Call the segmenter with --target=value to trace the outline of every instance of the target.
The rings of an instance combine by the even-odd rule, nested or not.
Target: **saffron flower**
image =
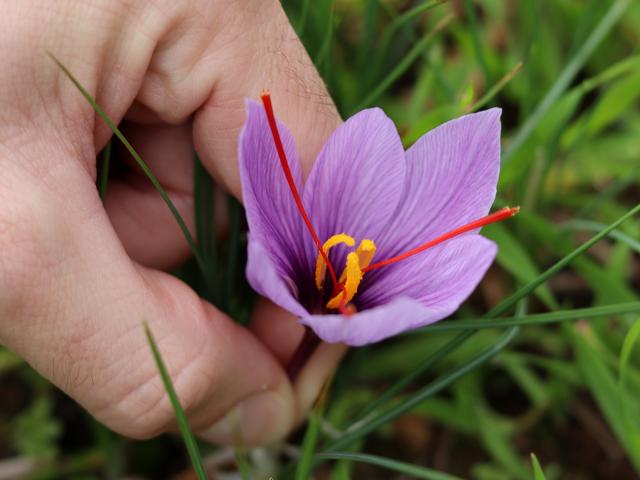
[[[263,107],[249,99],[247,103],[247,118],[239,139],[239,151],[242,192],[249,228],[247,277],[254,290],[295,315],[323,341],[358,346],[370,343],[441,320],[454,312],[476,287],[495,258],[496,244],[478,234],[480,227],[513,216],[518,208],[506,208],[487,216],[496,192],[500,161],[500,109],[493,109],[468,115],[441,125],[423,136],[405,152],[393,122],[378,108],[363,110],[347,120],[330,136],[317,158],[307,179],[303,182],[301,164],[291,132],[275,118],[269,93],[262,93]]]

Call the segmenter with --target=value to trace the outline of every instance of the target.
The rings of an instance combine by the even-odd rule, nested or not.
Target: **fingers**
[[[237,160],[237,138],[245,118],[245,98],[258,98],[262,89],[268,88],[272,93],[276,113],[292,130],[307,173],[325,139],[341,121],[322,81],[292,28],[278,0],[250,0],[226,3],[224,7],[212,8],[212,2],[205,0],[193,0],[189,8],[192,36],[174,37],[157,49],[151,59],[149,69],[137,97],[136,118],[145,117],[144,110],[155,112],[159,119],[171,123],[180,122],[195,112],[193,119],[193,140],[200,157],[219,183],[238,197],[240,190]]]
[[[82,170],[70,168],[57,171],[54,181],[76,186],[63,196],[54,195],[26,175],[16,174],[25,190],[16,193],[19,207],[4,215],[1,224],[10,227],[11,237],[3,234],[0,255],[1,286],[13,285],[0,307],[0,341],[9,346],[111,428],[132,437],[146,437],[160,432],[172,424],[174,416],[159,377],[142,329],[142,321],[149,322],[184,406],[197,429],[207,429],[236,405],[240,405],[241,439],[246,445],[267,442],[282,436],[293,424],[297,410],[292,391],[281,368],[268,350],[261,345],[252,334],[200,299],[185,285],[173,277],[132,263],[122,248],[92,188],[92,179]],[[219,434],[221,440],[230,441],[229,435]],[[60,191],[61,186],[52,184],[54,191]],[[31,261],[25,262],[26,247]]]

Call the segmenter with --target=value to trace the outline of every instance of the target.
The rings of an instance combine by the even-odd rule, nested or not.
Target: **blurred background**
[[[450,321],[373,346],[352,350],[340,368],[325,401],[314,410],[309,426],[294,433],[285,444],[252,451],[235,451],[200,445],[212,478],[262,478],[311,478],[309,462],[315,464],[314,479],[351,479],[464,478],[481,479],[640,479],[640,223],[633,216],[526,296],[517,292],[640,202],[640,2],[629,0],[460,0],[438,1],[374,0],[287,0],[282,3],[344,117],[370,105],[382,106],[395,122],[407,146],[435,126],[463,114],[498,105],[503,109],[503,165],[496,206],[521,205],[522,213],[507,223],[490,226],[482,232],[500,245],[499,257],[476,292]],[[167,435],[145,442],[126,440],[103,427],[10,352],[0,347],[0,480],[19,478],[49,479],[194,478],[181,438]],[[240,321],[246,320],[253,296],[243,277],[246,236],[241,206],[219,194],[202,168],[195,169],[199,245],[212,271],[202,276],[191,263],[174,272]],[[227,208],[230,221],[229,235],[221,239],[213,229],[213,211]],[[536,472],[532,452],[542,466]],[[489,319],[498,310],[501,321]],[[503,308],[513,298],[514,308]],[[108,153],[100,161],[109,164]]]

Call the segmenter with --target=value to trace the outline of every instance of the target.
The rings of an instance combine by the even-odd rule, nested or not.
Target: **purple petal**
[[[382,267],[366,274],[361,285],[362,292],[358,297],[358,308],[365,309],[388,303],[399,297],[410,297],[420,302],[427,307],[445,312],[447,315],[454,312],[476,287],[493,261],[497,252],[497,247],[493,242],[477,234],[470,234],[447,241],[447,242],[394,264]]]
[[[306,258],[304,243],[308,236],[303,225],[302,220],[283,172],[264,110],[255,102],[248,100],[247,105],[247,119],[240,135],[239,148],[240,170],[243,200],[250,232],[254,239],[262,245],[282,272],[292,278],[300,275],[301,269],[310,269],[312,259]],[[300,192],[302,184],[301,164],[292,136],[284,124],[278,121],[278,128],[295,184]]]
[[[254,290],[266,297],[276,304],[295,315],[302,316],[308,315],[308,313],[300,304],[296,299],[297,295],[296,286],[295,282],[282,271],[273,261],[271,256],[263,246],[251,235],[248,244],[248,259],[246,271],[247,279]]]
[[[407,173],[402,200],[396,213],[378,243],[379,247],[377,258],[390,257],[417,246],[450,230],[486,215],[494,201],[500,165],[500,109],[495,108],[483,112],[467,115],[446,123],[425,134],[407,152]]]
[[[334,132],[321,151],[305,185],[304,200],[321,242],[335,234],[346,233],[359,241],[365,238],[376,239],[390,219],[400,199],[405,180],[406,164],[403,147],[393,122],[379,109],[369,109],[360,112],[349,119]]]
[[[402,332],[416,328],[434,322],[444,316],[441,312],[431,309],[412,299],[401,297],[390,303],[349,316],[337,315],[313,315],[300,318],[301,323],[310,327],[323,341],[331,343],[342,343],[352,346],[360,346],[377,342]]]

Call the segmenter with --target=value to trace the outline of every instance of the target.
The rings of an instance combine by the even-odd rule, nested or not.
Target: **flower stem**
[[[286,368],[287,375],[292,382],[294,381],[311,355],[320,343],[320,339],[311,328],[305,326],[304,334],[295,352]]]

